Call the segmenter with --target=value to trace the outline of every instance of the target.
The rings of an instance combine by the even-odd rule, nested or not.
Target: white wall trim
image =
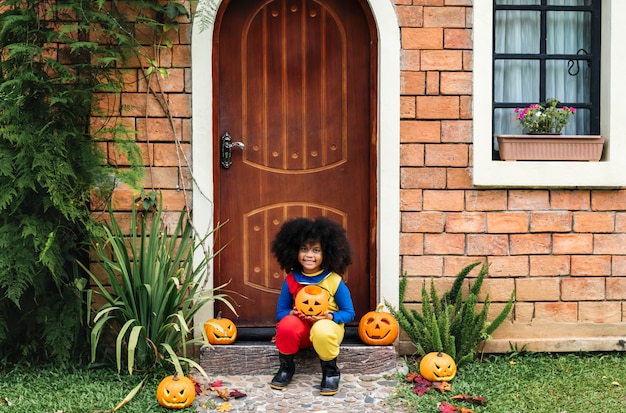
[[[399,248],[400,230],[400,123],[400,32],[393,4],[390,0],[368,0],[378,29],[379,44],[378,149],[377,178],[378,182],[377,251],[377,302],[387,300],[397,307],[399,297],[398,289],[400,273]],[[195,226],[201,234],[208,233],[213,226],[213,151],[212,144],[213,116],[212,83],[213,25],[201,30],[198,24],[194,24],[192,38],[192,147],[194,186],[193,191],[193,218]],[[208,306],[196,316],[196,326],[212,316],[212,306]],[[208,273],[207,286],[213,286],[212,266]],[[200,0],[201,7],[210,0]],[[221,0],[211,2],[220,5]]]

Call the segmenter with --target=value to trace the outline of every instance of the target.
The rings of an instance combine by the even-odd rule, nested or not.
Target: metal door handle
[[[232,142],[232,138],[227,131],[221,138],[221,163],[224,168],[227,169],[231,166],[232,162],[232,147],[237,147],[243,150],[245,146],[243,142]]]

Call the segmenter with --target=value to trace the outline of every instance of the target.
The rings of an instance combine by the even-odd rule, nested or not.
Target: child
[[[322,377],[320,395],[333,395],[337,393],[340,379],[340,373],[336,361],[344,335],[344,324],[353,320],[355,313],[349,289],[340,277],[352,262],[350,245],[343,227],[327,218],[321,217],[314,220],[303,218],[295,218],[284,223],[272,243],[271,250],[283,270],[289,273],[283,283],[277,306],[276,346],[279,351],[280,368],[269,385],[275,389],[285,389],[295,372],[294,355],[300,349],[313,346],[321,361]],[[294,303],[297,292],[306,285],[317,285],[323,288],[329,295],[328,311],[318,316],[307,316],[295,308]]]

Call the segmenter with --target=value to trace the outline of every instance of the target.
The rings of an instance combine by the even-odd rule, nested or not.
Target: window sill
[[[537,134],[527,135],[496,135],[501,159],[507,161],[600,161],[603,151],[604,141],[604,137],[597,135],[545,135]]]

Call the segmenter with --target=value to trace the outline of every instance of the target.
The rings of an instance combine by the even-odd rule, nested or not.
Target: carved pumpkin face
[[[456,371],[456,365],[452,357],[445,353],[441,352],[432,352],[425,355],[420,362],[420,373],[423,378],[432,382],[450,381],[455,377]]]
[[[161,406],[172,409],[182,409],[191,405],[196,396],[195,387],[192,381],[186,377],[180,377],[176,374],[163,379],[158,386],[156,394],[157,400]]]
[[[329,302],[328,294],[320,287],[316,285],[307,285],[299,291],[296,296],[295,303],[296,308],[303,313],[309,316],[317,316],[326,312],[328,308]]]
[[[360,320],[358,330],[359,336],[364,343],[370,345],[389,345],[394,342],[398,335],[398,323],[391,313],[382,311],[383,305],[379,304],[375,311],[371,311],[365,314]]]
[[[207,335],[208,342],[211,344],[232,344],[235,340],[237,336],[237,329],[234,323],[229,319],[221,317],[221,312],[219,312],[215,318],[207,320],[204,325],[205,331]]]

